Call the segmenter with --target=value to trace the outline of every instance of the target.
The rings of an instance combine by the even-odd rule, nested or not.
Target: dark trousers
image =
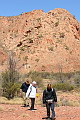
[[[52,112],[52,118],[56,117],[55,116],[54,105],[54,103],[46,103],[47,115],[49,118],[50,116],[50,108]]]
[[[34,109],[35,99],[36,98],[30,98],[31,100],[31,109]]]

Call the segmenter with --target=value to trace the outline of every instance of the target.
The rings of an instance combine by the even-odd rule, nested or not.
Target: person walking
[[[28,96],[31,100],[31,106],[29,110],[35,110],[34,107],[36,95],[37,90],[36,87],[36,82],[34,80],[31,85],[30,83],[30,85],[26,94],[26,98],[28,98]]]
[[[23,107],[28,107],[29,105],[29,99],[26,98],[26,93],[28,89],[28,88],[30,85],[29,81],[27,80],[23,83],[22,84],[20,88],[20,95],[23,99],[24,103]]]
[[[57,102],[57,98],[56,94],[55,89],[51,87],[51,84],[48,84],[47,87],[48,88],[43,91],[43,104],[46,104],[47,114],[47,119],[50,119],[50,108],[52,112],[52,116],[51,119],[53,120],[57,119],[55,117],[55,110],[54,112],[55,103]]]

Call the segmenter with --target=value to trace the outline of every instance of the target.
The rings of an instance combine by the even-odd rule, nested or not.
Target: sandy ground
[[[38,110],[33,111],[27,110],[30,109],[26,107],[26,108],[20,106],[22,105],[14,105],[4,104],[0,104],[0,120],[42,120],[42,118],[46,117],[46,108],[44,107],[39,106],[41,105],[35,105],[35,108]],[[59,107],[55,107],[56,116],[56,120],[80,120],[80,107],[72,107],[66,106],[63,106]]]

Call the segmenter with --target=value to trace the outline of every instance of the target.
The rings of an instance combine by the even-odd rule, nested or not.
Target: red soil
[[[35,108],[37,108],[37,110],[33,111],[28,110],[28,108],[24,108],[20,106],[22,105],[14,105],[4,104],[0,104],[0,120],[40,120],[44,117],[46,117],[46,108],[44,107],[38,106],[40,105],[35,105]],[[80,107],[74,107],[62,106],[60,107],[55,107],[56,116],[56,120],[80,120]]]

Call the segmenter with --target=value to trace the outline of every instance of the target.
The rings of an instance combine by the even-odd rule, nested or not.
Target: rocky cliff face
[[[63,9],[58,8],[53,10],[52,10],[47,13],[45,13],[41,10],[34,10],[30,12],[24,13],[18,16],[8,17],[0,17],[0,48],[1,48],[0,52],[2,64],[0,61],[0,65],[3,69],[6,63],[7,57],[6,57],[9,51],[13,51],[17,62],[17,66],[21,72],[28,72],[34,70],[38,71],[59,72],[59,71],[66,72],[76,71],[80,70],[80,23],[67,11]],[[2,51],[1,53],[2,50],[4,54],[2,56]]]

